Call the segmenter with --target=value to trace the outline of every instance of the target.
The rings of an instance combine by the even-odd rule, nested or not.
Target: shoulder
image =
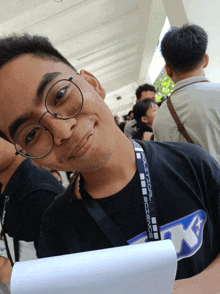
[[[194,83],[191,85],[184,87],[181,89],[173,93],[172,94],[173,101],[179,101],[179,103],[183,103],[189,101],[189,99],[192,99],[191,103],[197,103],[200,101],[207,101],[208,104],[211,105],[209,99],[213,99],[218,98],[220,97],[220,83],[214,83],[207,81],[209,82],[202,82]],[[183,101],[182,97],[186,97]],[[217,100],[220,104],[219,99]]]
[[[26,216],[31,214],[35,215],[46,209],[53,201],[56,196],[65,191],[65,189],[56,179],[51,173],[43,169],[37,167],[29,160],[25,160],[19,167],[14,174],[10,180],[4,192],[4,193],[10,197],[10,207],[14,209],[14,213],[19,213],[19,211],[26,212]]]
[[[49,191],[53,193],[58,194],[62,193],[65,189],[59,181],[48,171],[44,169],[37,167],[29,160],[28,160],[21,166],[20,171],[21,175],[23,180],[22,180],[25,186],[26,187],[23,188],[32,193],[35,191],[40,190]]]
[[[220,166],[216,160],[207,152],[198,146],[189,143],[167,142],[168,143],[160,142],[152,142],[138,142],[142,145],[145,152],[149,167],[150,173],[157,190],[158,184],[161,188],[166,183],[170,186],[177,187],[178,185],[181,191],[184,187],[196,191],[206,191],[203,193],[218,197],[219,197],[220,185]]]
[[[211,166],[215,168],[219,171],[220,167],[217,161],[206,151],[200,147],[194,144],[179,142],[157,142],[153,141],[147,142],[148,141],[142,142],[139,141],[146,153],[150,160],[154,159],[155,163],[163,161],[169,162],[169,164],[174,164],[182,162],[188,162],[196,166],[206,165]]]
[[[153,123],[153,125],[154,127],[157,123],[161,123],[163,121],[160,121],[168,117],[170,118],[170,115],[167,104],[167,100],[165,100],[161,105],[158,110],[154,120]]]
[[[132,129],[133,126],[136,122],[136,120],[134,119],[132,120],[126,124],[125,125],[125,129]]]
[[[160,155],[171,152],[174,154],[180,154],[182,153],[186,155],[187,156],[189,156],[195,153],[199,154],[198,155],[202,152],[203,154],[204,150],[202,148],[194,144],[179,142],[159,142],[155,141],[151,142],[143,141],[144,142],[138,141],[142,146],[144,150],[149,152],[150,151],[154,153],[160,154]]]

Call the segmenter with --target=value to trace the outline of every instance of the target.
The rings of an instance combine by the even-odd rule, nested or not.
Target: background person
[[[149,84],[142,84],[144,85],[140,85],[136,90],[136,103],[141,100],[146,100],[148,99],[155,100],[155,98],[156,90],[154,86]],[[133,135],[136,130],[136,127],[133,126],[136,124],[136,120],[133,118],[131,121],[126,124],[124,129],[124,133],[128,138],[132,138]]]
[[[125,124],[129,123],[134,117],[133,116],[133,110],[130,110],[128,113],[127,117],[125,121]]]
[[[196,25],[185,25],[180,28],[174,27],[165,34],[161,44],[161,51],[166,63],[165,68],[168,76],[172,79],[175,84],[171,97],[172,103],[177,114],[187,133],[193,142],[207,151],[220,163],[220,150],[219,146],[220,138],[220,83],[211,83],[204,75],[203,69],[207,67],[209,58],[206,52],[208,41],[208,37],[204,29]],[[166,101],[161,106],[154,121],[153,126],[154,140],[160,141],[186,142],[184,136],[178,131],[177,126],[169,110]]]
[[[39,248],[40,225],[42,216],[44,212],[49,206],[57,195],[61,193],[66,189],[47,171],[34,165],[30,159],[26,159],[19,155],[15,155],[15,150],[13,145],[0,137],[0,181],[1,185],[0,198],[1,232],[2,232],[2,224],[9,246],[10,254],[13,262],[22,260],[26,260],[36,258]],[[12,267],[8,257],[8,253],[5,247],[5,239],[2,235],[1,242],[1,252],[5,254],[0,257],[0,282],[5,285],[10,279]]]
[[[151,100],[147,99],[149,100],[141,100],[136,103],[133,108],[134,117],[137,122],[135,125],[137,130],[138,131],[134,132],[133,139],[146,140],[151,140],[153,134],[151,133],[153,132],[152,127],[153,121],[157,112],[159,107],[155,101]]]
[[[125,122],[121,122],[119,116],[114,116],[114,119],[116,124],[120,129],[123,133],[124,132]]]

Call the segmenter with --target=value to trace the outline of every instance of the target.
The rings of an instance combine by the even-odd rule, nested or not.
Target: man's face
[[[107,162],[110,157],[115,144],[113,135],[115,124],[110,111],[103,100],[105,96],[99,83],[94,76],[85,71],[80,74],[74,76],[73,82],[76,83],[83,93],[84,101],[83,107],[78,115],[70,119],[64,120],[59,119],[47,113],[46,113],[40,122],[47,127],[51,132],[54,138],[54,146],[52,150],[45,158],[35,160],[38,164],[57,170],[66,170],[89,171],[100,167]],[[0,114],[0,129],[13,141],[21,129],[31,123],[37,123],[41,117],[47,110],[45,106],[45,98],[48,91],[53,84],[61,79],[67,79],[74,74],[73,70],[63,63],[44,59],[27,54],[13,60],[3,66],[0,70],[0,101],[1,105]],[[37,104],[36,102],[39,86],[48,73],[58,73],[45,83],[42,97]],[[14,137],[10,131],[10,127],[17,120]],[[101,93],[101,97],[97,93]]]
[[[144,100],[149,99],[155,100],[155,92],[153,91],[143,91],[141,94],[140,100]]]

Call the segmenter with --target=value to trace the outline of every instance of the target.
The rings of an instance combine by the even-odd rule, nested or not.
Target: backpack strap
[[[195,144],[194,143],[186,131],[177,114],[175,110],[171,101],[171,100],[170,96],[167,100],[167,105],[170,112],[177,126],[178,131],[182,134],[187,141],[187,142],[191,143]]]

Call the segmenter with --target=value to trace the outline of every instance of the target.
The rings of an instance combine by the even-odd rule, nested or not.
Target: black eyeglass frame
[[[47,110],[40,118],[38,122],[39,123],[31,123],[22,128],[18,134],[17,135],[14,141],[14,144],[16,152],[15,155],[21,154],[20,155],[26,158],[33,159],[40,159],[48,155],[52,150],[54,146],[54,138],[50,130],[40,122],[46,113],[48,113],[54,117],[64,120],[70,119],[76,116],[81,110],[83,106],[84,102],[84,97],[82,92],[78,85],[72,81],[72,80],[76,74],[80,75],[77,73],[76,73],[73,75],[68,79],[61,79],[54,83],[50,88],[47,93],[45,100],[45,107]],[[48,109],[46,102],[49,94],[52,89],[57,83],[58,83],[62,81],[68,81],[75,85],[77,87],[81,94],[82,99],[82,103],[80,108],[77,113],[70,117],[65,118],[61,117],[59,117],[57,113],[51,113]],[[19,151],[16,146],[16,141],[20,134],[27,126],[31,125],[33,124],[38,124],[45,128],[46,131],[50,131],[49,132],[52,138],[53,143],[51,148],[49,152],[42,156],[38,157],[29,156],[26,152],[26,154],[24,154],[21,152],[23,149]]]

